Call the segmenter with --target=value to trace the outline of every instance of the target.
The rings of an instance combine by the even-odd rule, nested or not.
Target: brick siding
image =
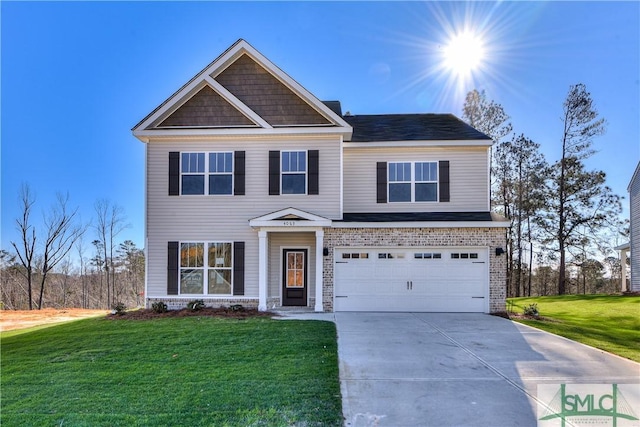
[[[323,307],[325,311],[333,311],[334,247],[355,247],[370,246],[391,247],[395,246],[410,247],[445,247],[468,246],[489,246],[489,311],[493,313],[505,311],[506,285],[506,259],[505,255],[495,256],[495,247],[505,247],[505,238],[503,229],[499,228],[354,228],[326,228],[324,238],[324,247],[329,248],[329,255],[324,258]]]

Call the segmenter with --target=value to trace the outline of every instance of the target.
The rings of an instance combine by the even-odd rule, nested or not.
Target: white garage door
[[[334,311],[465,312],[488,312],[488,248],[368,248],[341,248],[334,251]]]

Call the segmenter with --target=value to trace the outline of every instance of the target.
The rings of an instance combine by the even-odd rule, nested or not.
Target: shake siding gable
[[[328,125],[332,123],[319,113],[305,101],[287,87],[248,55],[244,54],[218,75],[212,77],[230,92],[272,126],[301,125]]]

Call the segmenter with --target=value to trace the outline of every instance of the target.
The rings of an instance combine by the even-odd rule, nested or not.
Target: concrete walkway
[[[346,427],[383,426],[494,426],[536,426],[538,422],[538,406],[546,407],[550,402],[539,396],[538,386],[566,384],[624,384],[626,400],[640,404],[640,364],[607,353],[509,320],[484,314],[421,313],[306,313],[285,315],[289,317],[334,321],[337,326],[343,411]]]

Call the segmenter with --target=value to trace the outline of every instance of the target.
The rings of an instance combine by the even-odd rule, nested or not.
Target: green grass
[[[542,320],[516,319],[520,322],[621,356],[635,361],[640,362],[640,296],[590,295],[565,295],[530,298],[514,298],[508,300],[508,307],[516,313],[522,313],[523,307],[536,303]]]
[[[2,403],[0,422],[2,426],[259,426],[341,426],[342,420],[335,325],[329,322],[309,321],[280,321],[262,318],[238,320],[203,317],[188,317],[145,321],[88,319],[24,333],[2,334],[1,343],[2,369],[1,375]]]

